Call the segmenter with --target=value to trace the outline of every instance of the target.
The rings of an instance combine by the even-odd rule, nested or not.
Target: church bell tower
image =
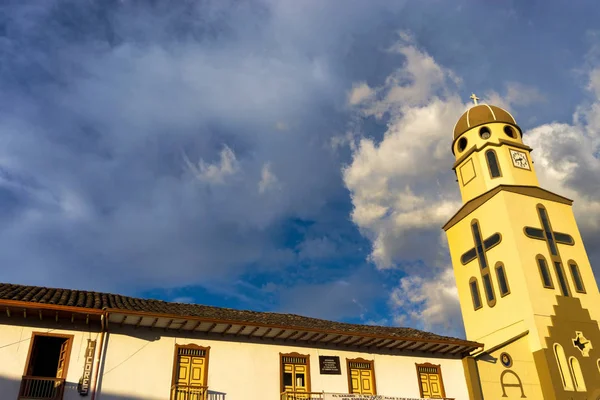
[[[452,151],[456,159],[453,166],[464,204],[445,225],[467,338],[485,344],[484,350],[464,360],[471,400],[530,399],[563,400],[600,400],[600,294],[572,209],[572,200],[539,187],[530,149],[523,141],[521,130],[510,113],[496,106],[477,103],[477,97],[473,94],[474,105],[461,116],[455,126]]]

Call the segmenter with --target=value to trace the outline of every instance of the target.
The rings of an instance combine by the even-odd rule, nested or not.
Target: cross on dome
[[[469,97],[473,100],[474,104],[474,105],[478,105],[478,101],[479,99],[473,92],[472,95]]]

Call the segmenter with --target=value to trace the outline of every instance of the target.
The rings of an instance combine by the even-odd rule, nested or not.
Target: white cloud
[[[220,154],[220,160],[218,163],[210,164],[201,159],[196,166],[192,164],[186,156],[184,156],[184,160],[190,169],[199,180],[207,183],[220,184],[224,183],[226,178],[236,173],[239,169],[239,164],[233,151],[225,145]]]
[[[356,140],[351,163],[343,169],[344,181],[351,194],[353,204],[352,219],[362,232],[372,243],[370,259],[379,269],[399,268],[407,273],[390,297],[390,303],[396,311],[396,323],[412,323],[426,329],[463,332],[452,269],[449,265],[449,256],[445,234],[440,228],[462,205],[454,174],[450,171],[454,160],[451,151],[452,127],[468,105],[463,103],[452,88],[459,79],[436,63],[432,57],[414,47],[409,36],[403,36],[394,49],[406,57],[404,66],[390,75],[382,86],[367,89],[357,86],[366,96],[355,94],[357,111],[363,115],[380,117],[386,112],[390,117],[383,139],[378,142],[365,136]],[[600,99],[589,105],[578,107],[573,124],[549,124],[540,126],[524,134],[524,141],[534,148],[533,155],[541,186],[576,200],[575,211],[585,236],[598,239],[600,228],[600,163],[598,159],[600,120]],[[483,101],[509,109],[543,100],[537,89],[513,82],[505,85],[505,93],[501,95],[493,91],[486,92]],[[598,70],[591,70],[589,88],[597,94],[600,80]],[[595,243],[587,249],[600,247]]]
[[[271,166],[269,163],[265,163],[261,170],[261,178],[258,184],[258,190],[260,194],[264,193],[268,190],[272,189],[278,186],[278,180],[271,170]]]
[[[365,82],[361,82],[361,83],[353,85],[353,87],[349,94],[348,99],[349,104],[353,106],[358,104],[368,99],[375,93]]]
[[[189,304],[193,304],[194,302],[194,298],[186,296],[182,296],[184,297],[177,297],[170,300],[171,302]]]
[[[461,318],[457,289],[452,268],[448,267],[432,278],[428,279],[418,275],[412,275],[401,279],[399,286],[392,291],[390,298],[390,305],[397,313],[394,321],[400,325],[420,325],[427,330],[439,330],[447,332],[461,330],[457,323]]]

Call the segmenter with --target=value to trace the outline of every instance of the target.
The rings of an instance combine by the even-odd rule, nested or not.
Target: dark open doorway
[[[63,335],[34,332],[32,335],[28,359],[21,384],[19,399],[32,399],[61,400],[63,397],[65,381],[73,337],[72,335]]]
[[[62,347],[67,347],[68,338],[36,335],[34,336],[27,374],[28,376],[45,377],[53,378],[58,377],[57,375],[59,364],[59,360]]]

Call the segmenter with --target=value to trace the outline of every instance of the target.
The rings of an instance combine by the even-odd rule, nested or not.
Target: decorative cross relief
[[[475,247],[464,253],[461,257],[461,263],[465,265],[474,260],[477,259],[480,267],[483,284],[489,306],[493,306],[495,299],[493,288],[489,271],[489,267],[486,255],[487,251],[499,244],[501,241],[501,235],[497,232],[483,240],[479,224],[476,220],[471,225]]]
[[[524,232],[527,237],[538,240],[546,241],[559,282],[561,290],[563,296],[569,296],[570,292],[562,264],[562,260],[558,251],[557,244],[574,245],[574,240],[572,236],[568,234],[554,231],[552,230],[546,209],[542,206],[538,204],[537,208],[538,214],[542,225],[542,229],[528,226],[524,227]]]
[[[546,210],[542,207],[538,207],[538,214],[542,223],[542,229],[533,227],[526,226],[524,229],[526,235],[531,238],[546,241],[552,255],[557,257],[558,253],[556,244],[574,245],[574,240],[571,235],[559,232],[552,231]]]
[[[584,337],[583,333],[579,331],[576,331],[576,338],[572,339],[573,345],[579,349],[584,357],[589,357],[589,353],[590,351],[593,347],[590,341]]]

